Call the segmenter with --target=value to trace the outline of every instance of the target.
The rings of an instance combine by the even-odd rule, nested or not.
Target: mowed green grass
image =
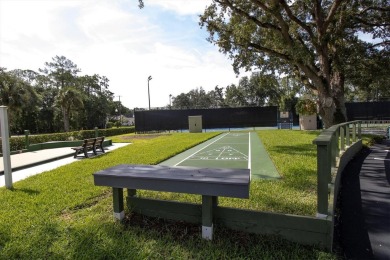
[[[16,183],[13,191],[0,188],[0,259],[143,259],[147,258],[164,259],[321,259],[337,258],[335,256],[315,248],[303,246],[283,240],[275,236],[263,236],[231,231],[220,227],[216,229],[214,241],[202,241],[200,234],[200,227],[183,223],[157,220],[127,213],[127,220],[125,226],[113,221],[111,190],[105,187],[94,187],[92,174],[96,171],[122,163],[141,164],[156,164],[216,135],[216,133],[188,134],[182,133],[139,139],[138,135],[132,135],[113,138],[114,142],[128,140],[132,144],[101,156],[86,160],[82,160],[41,174]],[[315,214],[316,188],[316,170],[315,147],[311,143],[318,133],[280,130],[258,132],[263,142],[282,177],[280,180],[251,182],[250,200],[220,198],[220,205],[225,206],[306,215]],[[138,195],[143,196],[196,202],[200,202],[200,196],[180,194],[140,191]]]

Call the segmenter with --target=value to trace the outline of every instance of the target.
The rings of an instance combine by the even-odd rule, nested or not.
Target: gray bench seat
[[[250,169],[244,169],[201,168],[193,167],[174,167],[155,165],[119,165],[114,167],[103,170],[93,174],[95,185],[113,187],[114,209],[114,216],[121,221],[124,217],[123,194],[123,188],[129,189],[129,194],[135,195],[137,189],[195,194],[202,195],[202,236],[207,239],[212,239],[213,219],[213,210],[217,205],[217,196],[240,198],[249,198]]]

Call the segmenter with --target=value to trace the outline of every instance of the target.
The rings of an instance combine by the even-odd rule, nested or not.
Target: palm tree
[[[39,98],[38,94],[36,92],[32,86],[26,81],[12,72],[7,72],[5,68],[0,68],[0,105],[8,106],[10,124],[10,128],[16,127],[16,122],[18,117],[20,117],[20,113],[24,110],[32,108]]]
[[[60,90],[58,95],[56,99],[56,103],[61,109],[63,117],[64,123],[64,129],[67,133],[68,132],[70,127],[70,118],[71,110],[74,109],[79,109],[84,107],[82,96],[83,95],[80,91],[73,87],[65,87]]]

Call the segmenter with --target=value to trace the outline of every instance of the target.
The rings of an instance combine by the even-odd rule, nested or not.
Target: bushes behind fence
[[[81,140],[95,137],[95,130],[82,130],[78,131],[68,132],[48,134],[34,135],[29,135],[28,140],[29,144],[34,144],[50,142],[55,141],[66,141]],[[97,129],[98,136],[103,136],[107,137],[112,136],[124,134],[132,133],[136,132],[134,126],[127,127],[104,129]],[[26,141],[25,136],[20,136],[16,137],[10,137],[10,148],[11,152],[26,149]],[[0,139],[0,155],[2,152],[2,147],[1,136]]]

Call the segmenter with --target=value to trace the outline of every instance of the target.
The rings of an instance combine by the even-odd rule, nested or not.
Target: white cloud
[[[146,0],[145,9],[139,10],[136,1],[77,0],[65,1],[60,0],[50,1],[31,0],[27,1],[16,1],[0,0],[0,66],[10,69],[28,69],[37,70],[44,67],[44,62],[50,61],[55,55],[63,55],[78,65],[82,70],[82,74],[98,74],[106,76],[110,81],[110,90],[121,97],[122,104],[130,108],[148,106],[147,87],[147,76],[152,75],[154,79],[150,82],[151,106],[166,106],[169,101],[169,94],[176,95],[201,86],[207,91],[212,90],[217,85],[223,87],[239,81],[233,72],[229,60],[214,47],[204,40],[204,33],[198,27],[197,21],[193,20],[193,14],[202,12],[209,1],[197,0]],[[183,17],[168,17],[161,9],[173,11]],[[179,21],[181,26],[172,26]]]
[[[203,12],[205,10],[206,6],[210,5],[211,1],[212,0],[145,0],[144,2],[146,7],[144,8],[148,8],[148,6],[157,6],[161,7],[166,10],[173,11],[179,14],[180,15],[188,15],[199,14]]]

